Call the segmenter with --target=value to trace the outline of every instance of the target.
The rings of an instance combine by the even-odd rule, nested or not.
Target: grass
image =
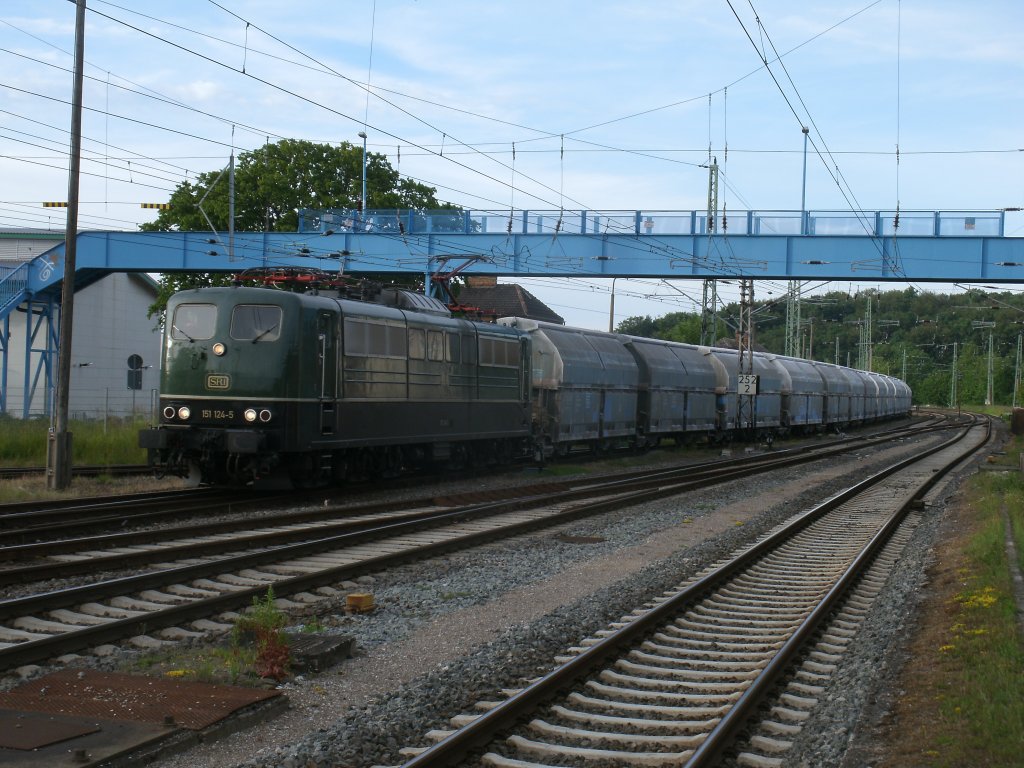
[[[72,436],[72,463],[95,465],[128,464],[140,464],[146,462],[146,452],[137,445],[139,429],[148,424],[144,420],[110,420],[106,425],[99,421],[74,421],[68,426]],[[49,425],[46,420],[32,419],[26,420],[0,417],[0,428],[4,437],[0,442],[0,466],[24,467],[46,465],[47,440]]]
[[[142,655],[129,661],[125,666],[124,671],[191,681],[240,685],[261,685],[268,678],[279,682],[287,676],[290,659],[288,636],[284,630],[289,618],[274,604],[274,594],[271,587],[262,598],[253,598],[251,609],[237,619],[229,639],[217,645],[179,646]]]
[[[79,421],[71,422],[73,465],[100,465],[143,464],[147,461],[146,451],[137,447],[138,431],[148,422],[125,420],[109,420],[105,428],[103,422]],[[160,480],[145,476],[125,477],[103,475],[87,478],[74,478],[71,488],[59,492],[46,489],[46,478],[40,475],[0,481],[0,503],[71,498],[88,496],[146,492],[181,487],[181,481],[175,478]],[[0,467],[44,467],[47,463],[48,421],[36,419],[23,420],[0,416]]]
[[[950,622],[945,641],[938,649],[944,677],[936,692],[939,713],[937,755],[939,765],[1016,765],[1024,748],[1024,645],[1017,629],[1011,578],[1005,545],[1004,511],[1010,514],[1019,553],[1024,531],[1024,479],[1019,472],[981,474],[970,482],[971,504],[978,518],[976,530],[964,547],[964,563],[957,575],[962,586],[947,607]],[[1016,469],[1021,445],[1019,438],[1015,449],[1008,451],[1007,460]]]

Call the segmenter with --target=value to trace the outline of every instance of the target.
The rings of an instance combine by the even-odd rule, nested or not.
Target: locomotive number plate
[[[208,374],[206,380],[206,385],[207,389],[216,390],[226,390],[230,388],[230,376],[223,374]]]
[[[201,418],[205,420],[227,420],[229,421],[234,419],[234,410],[212,409],[201,409]]]

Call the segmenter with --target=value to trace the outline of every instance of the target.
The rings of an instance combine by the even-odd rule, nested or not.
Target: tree
[[[294,139],[285,139],[238,155],[235,172],[235,231],[296,231],[298,224],[298,213],[301,208],[324,209],[330,208],[359,209],[362,182],[362,148],[343,141],[339,146]],[[216,231],[227,232],[229,212],[229,185],[226,172],[213,171],[200,174],[194,182],[183,182],[170,194],[170,208],[161,210],[156,221],[141,226],[144,231],[207,231],[211,225]],[[455,206],[438,202],[435,188],[400,177],[383,154],[367,153],[366,160],[368,209],[458,210]],[[227,283],[231,276],[206,273],[163,274],[157,299],[150,309],[150,316],[162,311],[171,294],[185,288]]]

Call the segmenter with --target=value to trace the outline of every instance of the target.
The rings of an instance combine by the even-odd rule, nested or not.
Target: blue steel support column
[[[35,322],[35,314],[33,310],[34,302],[31,298],[26,302],[25,338],[25,345],[23,367],[22,410],[22,418],[27,419],[30,414],[30,405],[33,393],[30,385],[32,368],[32,340],[36,332]]]
[[[52,415],[54,389],[53,370],[54,360],[58,347],[58,325],[54,325],[55,316],[59,316],[58,305],[51,296],[43,302],[30,299],[26,304],[25,349],[22,418],[29,418],[41,374],[43,374],[45,390],[43,409],[44,415]],[[45,343],[40,349],[34,345],[40,330],[44,330]],[[39,361],[33,366],[33,353],[39,353]]]
[[[8,374],[8,357],[10,337],[10,332],[9,315],[5,315],[3,319],[2,331],[0,329],[0,355],[2,355],[2,359],[0,359],[0,414],[4,414],[7,412]]]

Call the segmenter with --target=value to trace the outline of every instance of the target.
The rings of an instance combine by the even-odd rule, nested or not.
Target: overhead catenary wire
[[[559,149],[561,157],[564,158],[564,151],[573,151],[563,143]],[[455,154],[451,148],[447,148],[445,151],[445,155]],[[526,151],[524,147],[519,151]],[[512,194],[514,198],[515,193],[513,189]],[[133,168],[135,165],[133,162]]]
[[[218,3],[214,2],[212,1],[214,0],[209,0],[215,5],[223,9],[223,6]],[[287,43],[283,43],[283,41],[281,41],[277,38],[273,36],[271,36],[271,37],[279,42],[282,42],[282,43],[287,45]],[[242,18],[236,15],[238,14],[233,14],[232,12],[228,11],[228,13],[232,13],[236,18]],[[294,50],[298,50],[294,48],[294,46],[288,46]],[[248,24],[252,23],[247,20],[246,19],[246,23]],[[349,78],[345,78],[348,79],[351,81],[351,79]],[[847,18],[853,18],[851,17],[853,16],[849,17]],[[565,206],[561,206],[559,207],[563,207]],[[263,33],[267,34],[266,32]],[[329,70],[332,71],[333,73],[333,70]],[[119,6],[114,6],[117,7]]]
[[[866,10],[867,7],[872,7],[869,5],[862,9],[857,13],[864,11],[862,10]],[[854,15],[856,15],[856,13],[849,16],[848,15],[847,19],[853,16]],[[452,151],[448,151],[444,153],[446,154],[450,154],[451,152]],[[823,33],[828,31],[827,30],[826,30],[823,32],[819,34],[825,34]],[[835,26],[832,28],[828,28],[830,29],[834,29],[835,27]],[[120,6],[113,6],[116,7],[122,7]],[[734,150],[734,152],[736,151],[738,150]],[[873,5],[873,4],[874,3],[870,4]],[[843,22],[839,23],[842,24],[842,23]],[[199,34],[201,33],[196,33]],[[801,46],[796,46],[799,47]],[[846,20],[845,18],[844,20]],[[836,26],[838,26],[837,24]],[[816,35],[815,37],[817,37]],[[813,37],[812,39],[814,39]],[[247,23],[248,25],[248,22]]]

